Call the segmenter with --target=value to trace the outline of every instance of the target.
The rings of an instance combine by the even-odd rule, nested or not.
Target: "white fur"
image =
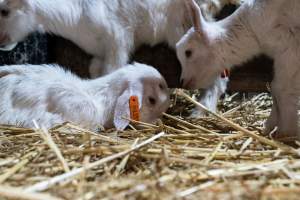
[[[215,81],[213,85],[207,89],[201,92],[201,94],[198,101],[200,101],[202,105],[203,105],[207,108],[210,108],[210,111],[215,112],[217,112],[217,106],[219,98],[226,92],[227,86],[229,79],[228,77],[223,77],[225,78],[218,77]],[[196,108],[192,110],[192,113],[190,117],[197,118],[207,116],[205,115],[209,114],[202,110],[204,109],[198,108],[196,106]]]
[[[203,88],[208,87],[225,67],[231,67],[242,63],[256,55],[262,52],[274,58],[274,79],[272,83],[272,94],[274,102],[271,115],[266,124],[266,131],[268,132],[278,125],[278,137],[282,138],[291,137],[296,137],[300,138],[297,122],[297,105],[299,100],[300,82],[300,0],[247,0],[233,15],[222,21],[216,22],[208,22],[201,16],[201,12],[193,0],[186,0],[192,14],[194,21],[194,27],[190,29],[187,33],[177,44],[177,54],[183,67],[182,76],[186,88]],[[190,58],[186,58],[185,53],[186,50],[190,50],[194,53]]]
[[[101,78],[90,80],[83,80],[69,72],[64,70],[58,66],[46,65],[24,65],[6,66],[0,67],[0,94],[0,123],[32,127],[34,118],[40,124],[48,128],[66,121],[71,121],[87,128],[94,129],[98,125],[109,128],[114,126],[119,129],[123,129],[128,125],[128,121],[122,117],[130,118],[129,105],[129,98],[134,95],[138,96],[142,121],[151,122],[161,115],[168,107],[169,103],[169,97],[166,82],[156,69],[142,64],[134,63]],[[157,102],[153,106],[148,98],[152,98]]]
[[[163,42],[167,42],[170,46],[175,48],[175,44],[191,26],[189,15],[185,10],[184,0],[0,0],[0,9],[9,7],[12,12],[10,17],[6,19],[0,16],[0,35],[9,35],[9,40],[4,41],[10,43],[20,41],[31,32],[38,30],[59,35],[72,41],[88,53],[94,56],[90,65],[90,73],[93,78],[112,72],[124,65],[128,62],[129,56],[136,48],[142,44],[154,45]],[[216,14],[226,3],[239,3],[241,0],[197,0],[205,12],[207,18],[212,19],[212,15]],[[212,104],[207,104],[213,111],[217,106]],[[216,85],[212,91],[216,91],[217,87]],[[218,94],[213,95],[218,99]],[[226,85],[227,81],[222,84]]]
[[[159,1],[149,0],[66,0],[0,0],[0,8],[9,7],[12,12],[10,17],[6,19],[2,17],[0,27],[2,27],[2,33],[10,36],[10,42],[16,42],[21,40],[31,32],[39,30],[59,35],[72,41],[84,50],[94,56],[94,61],[98,64],[92,67],[91,75],[97,76],[111,72],[127,63],[129,54],[137,47],[142,44],[147,44],[154,45],[161,42],[167,42],[171,47],[175,47],[175,44],[191,25],[188,15],[185,9],[184,1],[180,0],[163,0]],[[204,3],[205,0],[198,0],[207,11],[208,12],[216,13],[225,3],[233,1],[223,0],[215,0]]]

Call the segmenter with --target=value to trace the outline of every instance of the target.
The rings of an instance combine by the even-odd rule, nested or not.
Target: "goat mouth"
[[[0,47],[3,48],[9,43],[9,37],[5,34],[0,34]]]
[[[19,43],[15,42],[13,43],[11,40],[11,38],[5,34],[0,34],[0,50],[3,51],[10,51],[14,49],[17,45]]]
[[[185,89],[195,89],[195,79],[192,78],[188,80],[181,86]]]

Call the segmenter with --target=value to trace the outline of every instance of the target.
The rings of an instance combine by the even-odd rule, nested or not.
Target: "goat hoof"
[[[275,135],[272,135],[272,139],[273,139],[280,142],[284,143],[291,146],[297,146],[296,141],[300,141],[299,139],[300,139],[297,135],[293,133],[292,135],[291,133],[289,134],[281,132],[278,132],[278,131],[273,134]]]
[[[264,123],[264,129],[262,135],[266,136],[273,135],[271,134],[277,131],[276,128],[277,128],[275,122],[268,120]]]
[[[207,117],[208,115],[208,113],[201,109],[194,108],[192,111],[192,112],[189,117],[190,118],[194,118],[199,119],[197,118]]]

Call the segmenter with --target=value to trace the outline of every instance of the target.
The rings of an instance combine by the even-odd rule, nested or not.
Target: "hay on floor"
[[[93,199],[240,199],[298,199],[300,192],[300,165],[299,152],[298,148],[284,145],[257,134],[262,131],[263,123],[270,111],[271,100],[268,94],[259,94],[249,98],[235,100],[237,95],[227,96],[222,103],[220,115],[196,119],[190,119],[184,116],[189,114],[193,106],[190,100],[178,95],[173,102],[173,106],[158,125],[138,124],[144,128],[138,131],[134,127],[122,132],[117,132],[112,129],[95,133],[84,130],[73,124],[67,123],[49,130],[40,129],[36,130],[4,126],[0,126],[0,198],[15,199],[78,199],[86,200]],[[222,117],[227,118],[229,122],[224,121]]]

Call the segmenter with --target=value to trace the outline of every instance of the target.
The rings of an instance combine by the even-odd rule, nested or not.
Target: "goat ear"
[[[114,113],[114,126],[115,126],[117,130],[124,130],[129,124],[129,122],[130,121],[126,120],[130,118],[130,114],[129,101],[131,96],[137,96],[140,103],[139,105],[139,109],[141,109],[143,97],[143,85],[140,83],[132,83],[129,86],[122,94],[118,99],[116,105]]]
[[[201,10],[197,3],[193,0],[185,0],[185,4],[190,14],[193,26],[196,32],[203,33],[205,24],[206,22],[201,12]]]

